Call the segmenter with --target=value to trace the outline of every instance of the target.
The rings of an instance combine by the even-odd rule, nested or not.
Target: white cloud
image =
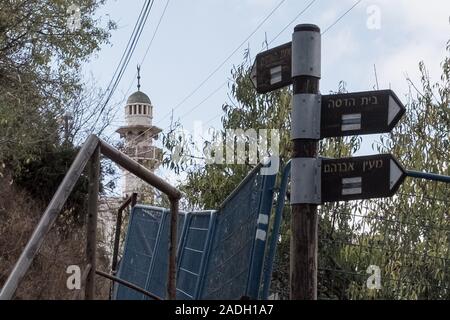
[[[322,46],[323,62],[331,65],[336,63],[340,61],[347,60],[349,56],[353,55],[358,51],[359,43],[355,38],[354,33],[351,29],[347,28],[343,28],[337,31],[332,35],[323,40]]]
[[[397,1],[379,0],[372,3],[380,5],[382,22],[379,34],[375,41],[384,51],[376,62],[380,80],[386,86],[390,83],[401,92],[406,92],[407,84],[405,80],[405,72],[416,82],[419,81],[418,63],[423,60],[429,70],[432,80],[438,80],[440,75],[440,63],[443,59],[445,54],[445,46],[450,37],[450,25],[449,21],[450,9],[450,1],[443,1],[437,0],[425,2],[416,0],[401,0]]]

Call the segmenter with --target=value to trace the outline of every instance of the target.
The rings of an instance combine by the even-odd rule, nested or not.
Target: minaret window
[[[142,106],[140,104],[138,107],[138,114],[141,114],[142,110]]]
[[[147,110],[147,106],[144,105],[143,108],[143,113],[144,115],[148,113],[146,112]]]
[[[136,105],[134,105],[133,108],[133,114],[136,115],[137,114],[136,110],[137,112],[136,107]]]
[[[128,113],[130,116],[132,113],[132,106],[129,106],[128,110],[129,108]]]

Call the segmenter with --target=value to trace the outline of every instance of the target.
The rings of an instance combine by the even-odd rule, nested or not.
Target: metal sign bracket
[[[293,158],[291,161],[291,196],[290,200],[291,204],[321,204],[321,166],[322,158]]]
[[[321,94],[295,94],[293,96],[292,115],[291,113],[292,118],[291,135],[292,139],[320,139],[321,131]]]

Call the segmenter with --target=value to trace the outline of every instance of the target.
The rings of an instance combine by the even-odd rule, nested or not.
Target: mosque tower
[[[123,151],[130,157],[148,169],[153,171],[159,167],[162,159],[162,150],[153,145],[159,134],[162,130],[152,124],[153,116],[153,106],[150,99],[144,92],[140,91],[140,68],[138,65],[137,88],[138,90],[129,96],[124,109],[126,125],[116,130],[120,135],[124,143]],[[123,175],[122,193],[124,197],[130,196],[134,192],[138,193],[138,197],[142,200],[152,202],[154,194],[153,188],[143,181],[132,174],[124,170]]]

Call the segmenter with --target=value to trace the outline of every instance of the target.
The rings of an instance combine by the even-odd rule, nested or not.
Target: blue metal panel
[[[131,213],[124,250],[124,254],[121,261],[118,273],[118,277],[139,286],[144,287],[151,269],[156,245],[158,237],[157,236],[160,231],[166,210],[162,208],[146,207],[138,205],[133,208]],[[144,295],[122,285],[118,285],[115,294],[115,299],[128,299],[141,300],[146,298]]]
[[[165,298],[166,294],[168,270],[169,234],[170,226],[170,212],[166,209],[164,216],[161,232],[158,237],[158,244],[155,249],[154,262],[154,266],[144,287],[146,290],[155,294],[160,297]],[[179,243],[184,226],[186,215],[184,212],[180,212],[178,220],[177,233],[177,241]],[[146,299],[150,299],[147,296]]]
[[[260,194],[261,196],[259,207],[258,219],[256,222],[255,239],[253,249],[251,264],[247,290],[247,296],[253,299],[257,299],[259,296],[259,292],[263,267],[264,257],[266,246],[267,236],[270,217],[272,206],[276,175],[267,175],[263,177],[263,186]]]
[[[169,220],[170,211],[166,209],[156,207],[140,205],[136,205],[131,212],[124,249],[124,254],[121,260],[118,275],[119,278],[126,280],[143,288],[163,298],[165,297],[167,275],[168,255],[168,236]],[[115,291],[114,298],[119,299],[146,300],[150,298],[122,285],[117,285]],[[184,228],[185,216],[185,212],[180,212],[179,216],[178,231],[178,239],[180,239],[181,232]]]
[[[269,243],[269,248],[265,262],[264,273],[263,286],[263,290],[261,296],[262,299],[267,300],[269,295],[271,281],[273,269],[273,265],[276,253],[276,246],[278,241],[279,233],[283,215],[283,211],[285,203],[285,199],[289,177],[290,175],[291,164],[290,159],[284,169],[280,184],[279,190],[277,198],[277,203],[275,212],[275,216]]]
[[[205,272],[204,282],[199,297],[203,299],[238,299],[249,294],[256,298],[259,290],[259,279],[261,272],[264,253],[265,239],[255,247],[258,217],[261,209],[270,212],[271,197],[269,194],[272,190],[275,176],[259,176],[260,167],[256,167],[249,175],[222,205],[217,213],[215,227]],[[249,281],[255,281],[250,286]]]
[[[238,299],[245,295],[255,299],[259,297],[264,258],[276,175],[260,176],[260,165],[250,173],[222,204],[218,211],[212,211],[181,213],[178,226],[177,299]],[[119,269],[119,276],[163,298],[166,296],[170,212],[166,209],[143,206],[138,206],[132,211],[122,262]],[[116,299],[146,299],[148,298],[123,286],[118,286]]]
[[[197,299],[198,295],[198,289],[203,276],[205,256],[206,256],[209,246],[208,246],[214,219],[214,211],[206,211],[204,212],[194,212],[189,214],[188,221],[178,261],[177,296],[178,299]]]

